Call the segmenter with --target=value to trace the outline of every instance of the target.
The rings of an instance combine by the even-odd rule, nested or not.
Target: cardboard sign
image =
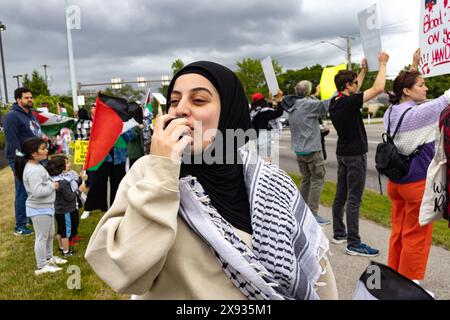
[[[323,71],[321,78],[320,84],[321,100],[325,100],[330,99],[337,90],[335,84],[334,79],[337,73],[341,70],[346,70],[347,68],[347,63],[346,63],[332,67],[324,68]]]
[[[270,56],[261,61],[261,63],[264,74],[269,90],[272,94],[274,96],[276,96],[279,90],[279,87],[275,72],[273,66],[272,61]]]
[[[421,11],[420,20],[420,29],[419,33],[421,54],[420,71],[425,77],[429,77],[446,74],[450,73],[450,1],[446,0],[420,0]]]
[[[368,63],[369,71],[377,71],[379,68],[378,54],[382,51],[382,45],[380,31],[380,26],[376,4],[359,13],[358,16],[360,31],[363,47],[365,57]]]
[[[89,141],[87,140],[79,140],[75,141],[75,147],[74,160],[74,164],[79,165],[83,165],[86,159],[86,156],[88,148]]]

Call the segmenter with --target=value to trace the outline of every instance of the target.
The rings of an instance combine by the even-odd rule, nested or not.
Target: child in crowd
[[[27,217],[31,218],[35,232],[35,253],[37,265],[36,275],[52,272],[56,272],[62,270],[57,264],[63,264],[68,261],[53,255],[53,249],[54,227],[53,217],[55,212],[54,204],[55,198],[55,192],[59,187],[59,183],[51,180],[49,174],[39,162],[47,160],[48,151],[46,142],[40,138],[34,137],[26,140],[21,147],[22,152],[16,151],[15,165],[17,178],[23,182],[28,195],[26,203],[26,211]]]
[[[66,156],[64,155],[56,155],[50,159],[46,167],[53,180],[59,182],[59,188],[56,193],[55,206],[55,215],[58,228],[57,235],[59,247],[64,257],[68,257],[73,255],[73,250],[70,249],[70,238],[76,235],[79,218],[78,220],[77,198],[83,190],[83,185],[79,186],[79,180],[75,172],[70,170],[71,165]]]

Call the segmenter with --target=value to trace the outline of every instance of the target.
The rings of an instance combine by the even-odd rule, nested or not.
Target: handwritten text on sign
[[[421,56],[420,66],[422,74],[426,77],[441,75],[450,73],[450,0],[421,0],[420,40]]]
[[[439,184],[434,183],[433,188],[434,193],[435,197],[434,200],[434,213],[441,212],[442,212],[446,209],[447,205],[447,185]]]
[[[86,156],[88,148],[89,141],[87,140],[79,140],[75,141],[75,147],[74,160],[74,164],[79,165],[83,165],[86,159]]]

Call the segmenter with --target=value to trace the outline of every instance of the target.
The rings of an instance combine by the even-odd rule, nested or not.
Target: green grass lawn
[[[11,299],[30,299],[34,300],[61,299],[67,300],[78,299],[128,299],[130,296],[119,295],[112,291],[92,270],[85,260],[84,255],[89,238],[101,217],[102,212],[93,212],[89,218],[80,222],[79,235],[84,238],[75,248],[76,252],[74,256],[68,258],[69,262],[63,266],[63,270],[56,273],[37,276],[34,273],[36,266],[34,251],[34,235],[23,237],[17,237],[13,235],[15,219],[13,206],[14,186],[12,172],[8,167],[0,171],[0,183],[2,187],[0,193],[0,300]],[[69,290],[67,283],[71,283],[71,278],[74,274],[66,273],[69,266],[79,267],[81,290]],[[57,243],[56,239],[54,249],[57,255]]]
[[[365,190],[360,211],[362,216],[367,219],[371,220],[387,227],[391,227],[391,203],[387,195],[381,195],[376,192],[368,190]],[[448,227],[448,221],[442,220],[434,223],[433,244],[441,246],[450,251],[450,230]],[[321,197],[321,204],[327,207],[331,207],[333,202],[336,190],[336,183],[326,181]],[[300,189],[301,178],[298,175],[292,174],[290,175]]]
[[[92,270],[85,260],[84,255],[89,238],[101,217],[102,212],[93,212],[89,218],[80,222],[79,233],[84,239],[79,242],[74,256],[69,258],[69,263],[63,267],[63,271],[39,276],[35,276],[34,235],[25,237],[14,237],[13,232],[15,219],[13,205],[14,190],[13,175],[9,168],[0,170],[0,222],[0,300],[9,299],[29,299],[34,300],[61,299],[65,300],[78,299],[128,299],[129,295],[119,295],[112,291]],[[387,197],[371,191],[365,191],[361,212],[364,217],[386,226],[390,226],[390,203]],[[434,243],[450,249],[450,232],[445,221],[435,223]],[[66,272],[69,266],[77,266],[81,272],[81,290],[70,290],[67,284],[73,275]],[[326,182],[321,200],[322,204],[326,206],[331,206],[335,191],[335,183]],[[292,175],[295,182],[300,184],[300,177]],[[55,254],[57,249],[56,240],[55,241]]]

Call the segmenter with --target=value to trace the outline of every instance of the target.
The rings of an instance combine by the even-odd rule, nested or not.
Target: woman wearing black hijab
[[[156,119],[150,154],[138,160],[122,182],[113,205],[99,223],[88,245],[86,258],[96,273],[116,291],[133,294],[133,299],[301,299],[337,298],[333,273],[326,257],[328,241],[290,178],[282,171],[265,163],[243,146],[247,139],[238,139],[233,148],[226,148],[237,140],[231,135],[250,129],[250,119],[247,101],[241,83],[232,71],[216,63],[201,61],[186,66],[173,78],[168,91],[169,114]],[[328,285],[318,290],[318,284],[323,282]]]

